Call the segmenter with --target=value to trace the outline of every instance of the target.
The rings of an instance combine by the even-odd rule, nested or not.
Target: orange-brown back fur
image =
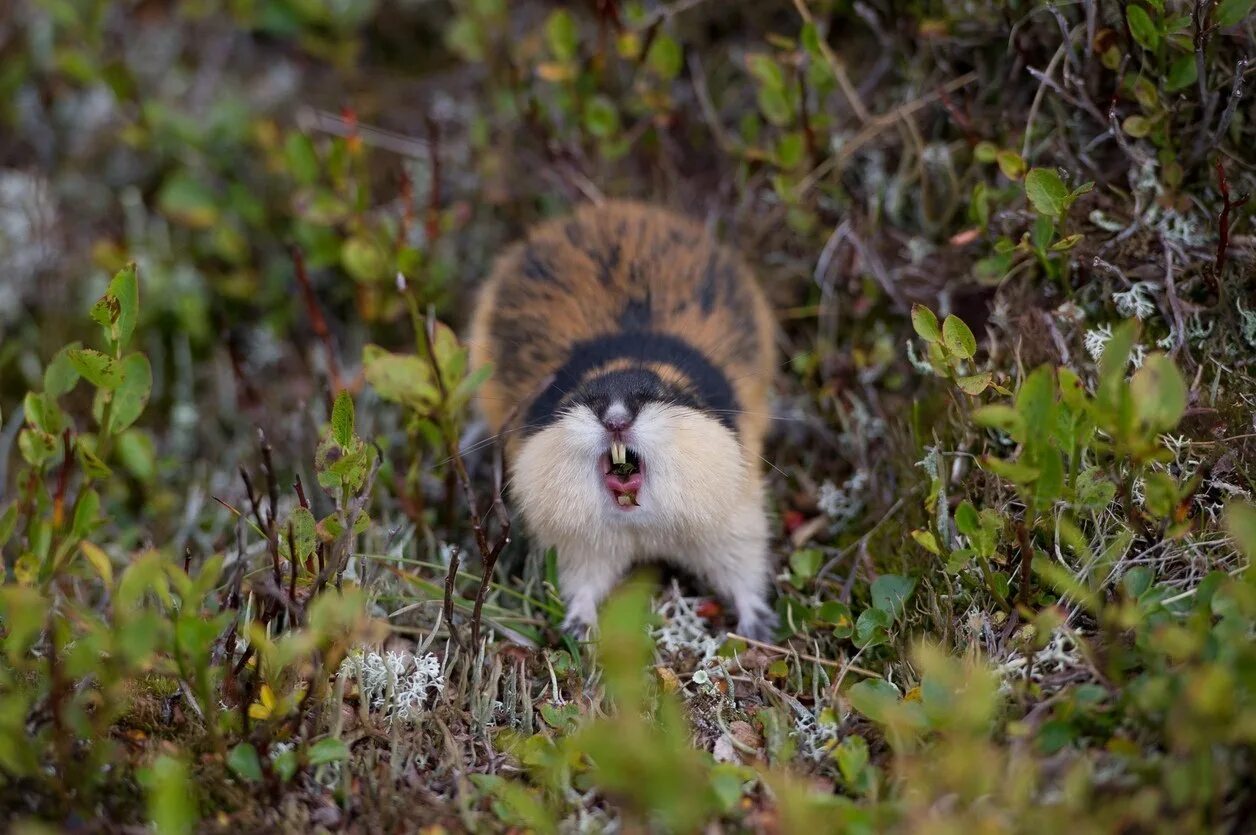
[[[479,298],[471,328],[472,364],[493,363],[495,371],[480,393],[480,405],[492,433],[521,429],[527,409],[580,342],[630,329],[667,334],[684,340],[724,374],[735,393],[738,410],[734,421],[740,440],[755,461],[760,454],[768,420],[768,396],[774,371],[773,320],[766,299],[743,260],[718,243],[698,222],[670,211],[634,202],[614,201],[598,206],[586,205],[570,216],[541,224],[499,258]],[[686,384],[684,372],[662,363],[649,366],[665,381]],[[616,359],[591,370],[585,377],[611,370],[626,361]],[[516,448],[519,432],[510,431],[508,450]]]

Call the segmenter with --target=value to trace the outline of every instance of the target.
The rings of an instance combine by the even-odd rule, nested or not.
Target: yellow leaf
[[[81,552],[98,574],[108,588],[112,588],[113,580],[112,564],[107,554],[98,546],[88,541],[83,541],[80,545]]]
[[[264,684],[261,689],[259,701],[250,705],[248,713],[251,718],[259,720],[269,719],[273,712],[277,702],[273,691],[270,686]]]
[[[537,75],[541,80],[553,83],[571,80],[575,77],[575,70],[573,66],[566,64],[554,62],[545,62],[537,65],[535,69]]]

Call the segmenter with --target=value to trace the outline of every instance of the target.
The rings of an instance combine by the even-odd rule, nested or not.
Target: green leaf
[[[607,96],[597,95],[587,100],[584,107],[583,124],[590,134],[598,138],[605,139],[613,136],[618,132],[620,125],[619,113],[612,101]]]
[[[327,737],[313,744],[308,751],[308,758],[309,764],[315,766],[333,762],[345,761],[349,755],[349,750],[346,744],[341,739],[334,737]]]
[[[45,369],[43,383],[45,394],[55,399],[71,391],[80,379],[80,374],[75,368],[69,357],[70,352],[81,348],[81,343],[76,341],[64,347],[56,353]]]
[[[363,366],[366,380],[384,399],[421,410],[429,409],[440,401],[440,394],[433,378],[431,368],[427,361],[416,356],[393,354],[375,345],[367,345],[363,351]]]
[[[911,538],[927,551],[935,555],[941,555],[941,550],[934,534],[930,531],[920,529],[911,531]]]
[[[1216,25],[1220,27],[1230,27],[1242,22],[1253,10],[1256,0],[1223,0],[1216,7],[1213,18]]]
[[[870,755],[867,742],[862,736],[850,735],[843,738],[834,751],[834,755],[844,783],[852,790],[862,793],[870,787],[869,770]]]
[[[1025,192],[1032,206],[1039,214],[1058,220],[1068,208],[1070,192],[1054,169],[1034,168],[1025,176]]]
[[[1144,482],[1145,503],[1148,511],[1156,518],[1165,519],[1171,516],[1179,500],[1180,490],[1178,483],[1172,476],[1164,472],[1152,472],[1145,477]]]
[[[89,541],[82,541],[79,546],[84,557],[100,577],[106,588],[112,589],[113,583],[113,569],[112,562],[107,554],[100,547]]]
[[[68,359],[76,371],[98,388],[112,390],[118,387],[123,378],[121,365],[113,358],[94,349],[74,349],[67,353]]]
[[[322,169],[313,144],[309,137],[299,132],[291,132],[286,136],[284,153],[288,171],[292,174],[298,183],[309,186],[314,184],[318,181]]]
[[[1238,501],[1231,501],[1226,507],[1224,513],[1225,527],[1241,552],[1247,556],[1249,560],[1256,560],[1256,505],[1246,503]],[[1253,580],[1254,576],[1249,569],[1248,576],[1249,580]]]
[[[33,467],[40,467],[55,455],[60,443],[57,437],[33,428],[23,428],[18,435],[18,446],[24,460]]]
[[[80,435],[75,440],[75,451],[80,465],[87,476],[94,479],[102,479],[107,478],[112,474],[110,469],[95,453],[93,448],[89,447],[84,436]]]
[[[1001,404],[992,404],[978,408],[972,414],[972,420],[979,426],[996,429],[1005,433],[1018,440],[1023,438],[1026,429],[1025,420],[1021,413],[1009,406]]]
[[[122,381],[113,394],[113,403],[108,434],[118,434],[131,426],[139,417],[146,407],[151,393],[152,383],[151,367],[145,354],[135,353],[125,358],[121,363],[122,373]]]
[[[948,350],[954,355],[962,359],[968,359],[974,356],[977,347],[975,338],[968,326],[958,317],[952,314],[947,316],[943,323],[943,340]]]
[[[356,281],[364,283],[381,282],[389,277],[389,263],[386,253],[375,241],[365,235],[357,235],[345,241],[340,250],[340,263],[344,270]]]
[[[1116,496],[1116,486],[1106,479],[1103,469],[1099,467],[1090,467],[1078,474],[1075,485],[1076,503],[1079,508],[1095,511],[1101,510],[1109,506]]]
[[[74,517],[71,528],[74,536],[78,538],[83,538],[89,534],[99,518],[100,500],[99,496],[95,490],[89,488],[81,492],[76,503]]]
[[[289,553],[288,540],[289,525],[291,526],[293,545],[295,552],[295,558],[298,562],[303,561],[315,553],[317,545],[316,524],[314,517],[309,509],[298,506],[293,509],[288,519],[280,529],[280,545],[281,555],[290,559],[294,557]]]
[[[911,319],[913,327],[918,336],[928,342],[938,342],[941,338],[941,332],[936,315],[927,307],[918,303],[913,305],[911,312]]]
[[[1025,172],[1027,166],[1023,158],[1013,151],[1004,149],[999,151],[996,155],[996,160],[1001,171],[1008,179],[1016,181],[1021,179]]]
[[[1186,409],[1188,396],[1186,383],[1173,361],[1162,353],[1157,352],[1148,356],[1143,365],[1135,374],[1131,382],[1131,393],[1138,417],[1151,432],[1158,433],[1170,431],[1176,427]]]
[[[4,512],[0,514],[0,549],[9,541],[16,527],[17,515],[17,503],[10,503]]]
[[[1126,15],[1130,31],[1133,37],[1138,44],[1149,51],[1154,51],[1158,48],[1160,41],[1160,33],[1147,11],[1139,5],[1133,4],[1127,6]]]
[[[846,692],[853,708],[868,718],[876,722],[885,723],[891,718],[892,712],[901,699],[897,689],[889,682],[879,679],[869,679],[855,684]]]
[[[1052,244],[1049,249],[1053,252],[1059,252],[1068,251],[1074,248],[1084,239],[1084,235],[1080,233],[1076,233],[1060,239]]]
[[[960,503],[954,514],[956,529],[962,534],[969,537],[975,536],[980,528],[979,516],[975,508],[969,501],[965,500]]]
[[[678,75],[683,65],[683,55],[681,47],[675,39],[664,33],[659,33],[646,56],[647,63],[653,72],[663,80],[670,81]]]
[[[886,612],[896,619],[903,615],[906,602],[915,588],[916,582],[914,578],[888,574],[883,574],[876,578],[871,585],[871,596],[873,607]]]
[[[1181,90],[1195,83],[1197,79],[1198,68],[1194,52],[1180,54],[1171,64],[1166,78],[1165,89],[1170,92]]]
[[[227,764],[230,770],[243,780],[250,782],[259,782],[264,778],[259,757],[255,747],[246,741],[234,746],[227,759]]]
[[[1139,323],[1135,320],[1128,320],[1116,328],[1111,338],[1105,343],[1100,360],[1099,381],[1096,399],[1101,407],[1107,411],[1115,410],[1125,385],[1125,374],[1129,364],[1131,353],[1139,332]]]
[[[197,793],[194,789],[186,763],[181,759],[162,753],[144,772],[141,780],[146,790],[149,816],[156,832],[166,835],[182,835],[192,832],[198,819],[196,800]]]
[[[354,433],[354,423],[355,419],[353,398],[347,390],[342,390],[337,396],[334,403],[331,419],[332,435],[336,442],[343,447],[348,447],[352,441]]]
[[[816,575],[823,563],[823,553],[815,549],[802,549],[792,553],[789,560],[790,568],[797,577],[803,580],[808,580]]]
[[[215,195],[207,186],[185,173],[177,173],[167,179],[158,193],[157,204],[160,211],[176,223],[196,229],[210,229],[220,220],[220,214]]]
[[[1027,438],[1034,443],[1044,443],[1056,425],[1055,376],[1050,367],[1044,364],[1033,371],[1022,383],[1016,395],[1015,406],[1017,412],[1023,419]]]
[[[758,90],[756,96],[758,107],[768,121],[779,127],[787,126],[793,120],[793,109],[784,90],[773,87],[761,86]]]
[[[23,402],[23,410],[27,424],[43,433],[56,436],[60,434],[64,423],[64,416],[55,402],[46,395],[35,392],[27,392]]]
[[[571,14],[562,8],[551,13],[545,24],[545,33],[547,44],[553,56],[563,61],[568,61],[574,59],[577,53],[578,35],[575,21]]]
[[[802,162],[805,149],[805,140],[802,134],[796,131],[792,131],[783,135],[778,141],[776,148],[776,162],[779,167],[786,170],[794,169]]]
[[[892,623],[891,615],[882,609],[874,608],[868,608],[861,613],[856,622],[855,627],[854,643],[861,648],[869,648],[886,643],[889,639],[888,630]]]
[[[109,340],[120,348],[128,344],[134,331],[138,316],[139,306],[138,285],[135,264],[131,263],[116,274],[111,281],[105,294],[95,303],[90,312],[91,318],[103,327]]]
[[[1151,568],[1146,566],[1136,566],[1127,572],[1121,579],[1121,583],[1126,593],[1133,599],[1138,599],[1150,589],[1154,579],[1154,574]]]
[[[992,456],[983,456],[980,460],[980,465],[991,472],[1016,484],[1028,484],[1035,480],[1040,474],[1040,469],[1020,462],[1010,461]]]
[[[1152,126],[1151,120],[1146,117],[1139,115],[1131,115],[1124,120],[1122,124],[1123,131],[1130,136],[1136,138],[1146,137],[1151,132]]]
[[[821,604],[816,611],[815,618],[818,622],[830,626],[834,637],[840,640],[850,637],[853,633],[854,619],[849,606],[839,601],[829,600]]]
[[[782,93],[786,86],[784,73],[780,65],[770,56],[764,53],[752,53],[746,56],[747,68],[750,73],[762,87],[771,89]]]
[[[1040,510],[1045,510],[1051,507],[1062,495],[1064,486],[1064,470],[1063,459],[1057,450],[1053,448],[1046,448],[1038,458],[1039,472],[1034,484],[1034,494],[1035,506]]]
[[[982,373],[960,377],[956,381],[959,388],[967,394],[974,396],[979,395],[989,387],[993,378],[991,372],[982,372]]]
[[[297,752],[293,748],[282,752],[275,756],[272,763],[275,772],[283,782],[289,782],[295,775],[298,767]]]
[[[151,435],[136,429],[130,429],[117,435],[115,450],[117,458],[130,473],[143,484],[151,484],[156,476],[156,452]]]

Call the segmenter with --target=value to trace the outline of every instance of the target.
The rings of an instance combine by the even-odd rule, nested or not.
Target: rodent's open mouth
[[[644,483],[644,463],[636,452],[619,441],[613,441],[608,452],[602,455],[600,459],[605,484],[617,506],[626,511],[638,506],[638,495]]]

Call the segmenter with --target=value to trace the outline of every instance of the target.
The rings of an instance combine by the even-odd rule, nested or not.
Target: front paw
[[[737,635],[759,642],[772,643],[775,631],[779,621],[775,612],[765,607],[752,612],[743,614],[739,619],[736,630]]]
[[[573,613],[568,613],[563,622],[562,629],[563,634],[579,642],[586,642],[593,637],[595,624]]]

